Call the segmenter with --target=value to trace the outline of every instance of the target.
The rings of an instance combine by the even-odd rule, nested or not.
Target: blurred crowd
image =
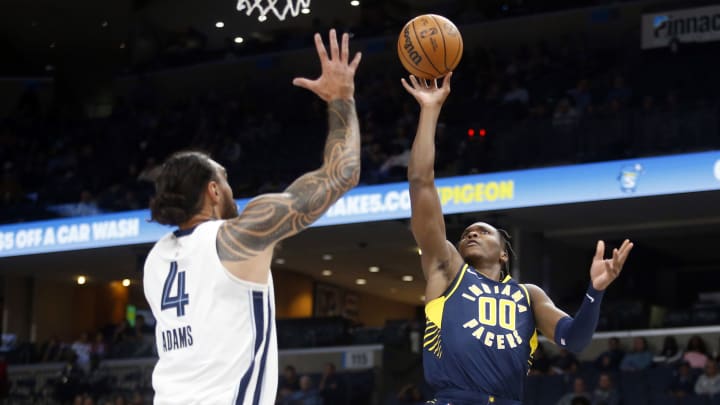
[[[678,53],[668,50],[641,53],[637,50],[593,48],[585,38],[568,37],[557,43],[536,42],[512,50],[467,49],[437,131],[437,173],[443,176],[719,148],[718,97],[712,90],[720,83],[707,60],[716,45],[686,46]],[[222,93],[214,91],[170,100],[147,78],[141,79],[134,91],[114,99],[110,112],[99,118],[79,118],[62,114],[57,105],[44,105],[30,85],[10,116],[0,117],[0,222],[7,222],[145,208],[153,193],[153,183],[163,159],[173,151],[189,147],[208,151],[227,168],[237,198],[284,188],[296,176],[319,165],[325,136],[324,106],[316,99],[294,91],[291,97],[277,97],[290,91],[286,85],[268,77]],[[356,97],[362,132],[363,159],[362,184],[404,180],[417,118],[417,106],[398,84],[399,68],[357,75]]]

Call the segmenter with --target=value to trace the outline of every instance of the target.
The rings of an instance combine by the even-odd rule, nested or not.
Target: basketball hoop
[[[300,13],[305,14],[309,14],[311,0],[238,0],[237,7],[238,11],[243,12],[248,16],[252,15],[254,11],[258,11],[258,20],[261,22],[267,20],[267,16],[271,11],[279,21],[284,21],[288,14],[293,17],[297,17]]]

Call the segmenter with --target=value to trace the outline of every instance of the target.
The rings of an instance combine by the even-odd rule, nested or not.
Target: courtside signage
[[[720,151],[708,152],[577,165],[445,178],[437,180],[438,194],[446,214],[508,209],[694,192],[720,190]],[[155,242],[172,229],[149,221],[150,215],[148,209],[118,213],[14,224],[0,226],[0,257],[25,255]],[[314,226],[336,225],[406,218],[410,217],[410,200],[407,182],[357,187],[340,199]],[[244,207],[248,199],[237,200],[239,210]]]

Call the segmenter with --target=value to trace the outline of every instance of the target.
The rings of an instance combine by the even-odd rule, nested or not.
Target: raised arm
[[[436,81],[431,82],[419,81],[415,76],[410,76],[410,83],[402,79],[403,86],[419,102],[421,109],[417,132],[412,146],[408,170],[408,176],[411,204],[411,227],[414,237],[422,252],[421,261],[423,272],[427,282],[426,293],[426,300],[432,300],[442,294],[460,267],[462,260],[454,246],[447,241],[445,224],[441,205],[434,180],[435,148],[435,134],[437,123],[442,106],[450,91],[450,83],[452,72],[444,80],[440,88]]]
[[[537,327],[543,335],[560,346],[574,352],[581,352],[592,339],[599,318],[600,306],[605,289],[618,277],[633,246],[632,242],[625,240],[619,249],[614,249],[612,259],[604,259],[605,246],[603,241],[598,241],[591,266],[591,283],[587,290],[582,303],[574,318],[557,308],[552,301],[543,290],[533,284],[526,284],[531,300],[534,315]]]
[[[328,103],[329,131],[324,151],[323,164],[319,169],[305,174],[296,180],[282,193],[261,195],[251,200],[239,216],[223,224],[218,235],[218,254],[225,265],[232,271],[236,265],[263,255],[269,255],[275,243],[302,231],[324,214],[333,203],[358,183],[360,169],[360,135],[354,100],[354,75],[361,58],[359,52],[350,63],[348,59],[349,41],[347,33],[342,36],[342,48],[339,48],[335,30],[330,31],[330,55],[329,57],[319,34],[315,34],[315,43],[322,68],[322,75],[316,81],[298,77],[292,81],[294,85],[311,90]]]

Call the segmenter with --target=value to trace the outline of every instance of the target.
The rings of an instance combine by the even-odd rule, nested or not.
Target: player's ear
[[[509,259],[509,257],[507,251],[502,251],[500,255],[500,263],[503,265],[507,263]]]
[[[211,180],[208,184],[206,192],[208,196],[211,200],[214,203],[218,203],[220,199],[220,187],[218,183],[214,181]]]

